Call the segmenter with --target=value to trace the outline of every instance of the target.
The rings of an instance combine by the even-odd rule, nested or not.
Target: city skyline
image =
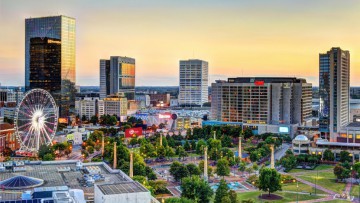
[[[231,76],[247,77],[272,76],[285,76],[304,78],[318,87],[318,54],[333,47],[340,47],[351,52],[351,86],[360,86],[356,79],[360,72],[356,67],[360,64],[359,47],[356,35],[359,31],[357,23],[350,20],[360,17],[357,11],[360,7],[360,2],[350,1],[304,1],[297,3],[284,1],[236,2],[200,1],[196,2],[188,1],[177,2],[155,1],[150,2],[143,1],[129,2],[107,1],[103,2],[85,1],[69,2],[41,1],[31,2],[18,0],[14,1],[0,0],[0,22],[2,29],[0,36],[0,84],[5,85],[24,85],[25,50],[24,45],[25,18],[62,15],[74,17],[77,22],[76,67],[77,85],[99,85],[99,60],[111,55],[131,56],[137,60],[136,81],[137,86],[176,86],[179,80],[178,73],[178,61],[185,59],[201,59],[209,62],[209,85],[217,79],[225,79]],[[331,12],[336,8],[338,12]]]

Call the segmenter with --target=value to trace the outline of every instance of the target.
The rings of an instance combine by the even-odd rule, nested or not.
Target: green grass
[[[325,201],[323,202],[330,203],[349,203],[349,201],[343,200],[331,200],[329,201]]]
[[[343,183],[338,183],[336,182],[336,178],[332,171],[323,171],[318,173],[318,178],[316,172],[307,173],[298,177],[309,182],[314,183],[315,178],[317,177],[317,185],[319,185],[325,188],[333,191],[338,193],[342,193],[345,188],[345,184]]]
[[[333,170],[334,166],[328,165],[321,164],[323,165],[318,165],[314,170],[310,170],[298,169],[292,169],[287,173],[294,173],[305,172],[309,172],[311,173],[315,171],[315,173],[317,169],[319,172],[323,170]]]
[[[292,191],[296,192],[297,191],[301,192],[314,193],[314,188],[308,185],[304,184],[300,182],[298,183],[298,187],[297,189],[297,184],[295,183],[291,183],[283,184],[282,186],[282,190],[285,191]],[[317,194],[326,194],[326,193],[320,190],[317,190]]]
[[[350,191],[351,196],[355,196],[357,199],[359,196],[359,185],[352,185],[351,192]]]
[[[265,200],[263,202],[283,203],[288,202],[292,202],[297,199],[297,194],[281,192],[274,193],[283,197],[283,198],[284,199],[271,201]],[[258,196],[264,192],[259,191],[255,191],[253,192],[248,192],[238,193],[238,198],[240,201],[243,200],[252,199],[256,201],[254,202],[260,202],[262,201],[258,199]],[[316,199],[320,198],[322,198],[318,196],[314,196],[299,194],[298,196],[298,200],[300,201]]]

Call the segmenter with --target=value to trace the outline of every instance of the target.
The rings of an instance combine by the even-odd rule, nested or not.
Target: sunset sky
[[[107,58],[111,55],[128,56],[136,59],[136,86],[153,86],[178,85],[179,60],[183,59],[196,58],[209,61],[210,82],[228,77],[243,76],[292,76],[305,78],[315,86],[318,86],[318,54],[327,51],[332,47],[340,47],[351,52],[351,86],[360,86],[360,48],[360,0],[304,0],[300,1],[284,0],[176,0],[130,0],[126,1],[112,0],[0,0],[0,84],[5,85],[24,85],[25,56],[24,52],[25,26],[25,18],[58,15],[64,15],[76,18],[76,72],[78,85],[99,85],[99,59]]]

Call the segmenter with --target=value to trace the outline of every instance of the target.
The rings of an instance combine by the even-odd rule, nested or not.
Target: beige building
[[[128,101],[126,97],[125,97],[123,93],[119,93],[115,95],[111,95],[106,98],[104,98],[104,114],[107,115],[107,114],[111,115],[115,115],[119,117],[126,117],[127,115]]]

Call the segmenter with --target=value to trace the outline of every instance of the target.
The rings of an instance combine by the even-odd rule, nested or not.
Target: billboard
[[[125,130],[125,138],[132,138],[137,136],[141,136],[142,134],[142,127],[137,127],[135,128],[130,128]]]
[[[172,115],[169,113],[161,113],[163,114],[159,114],[159,119],[170,119]]]
[[[64,117],[63,118],[59,118],[58,121],[59,123],[68,124],[68,118]]]
[[[289,127],[279,127],[279,133],[289,133]]]

